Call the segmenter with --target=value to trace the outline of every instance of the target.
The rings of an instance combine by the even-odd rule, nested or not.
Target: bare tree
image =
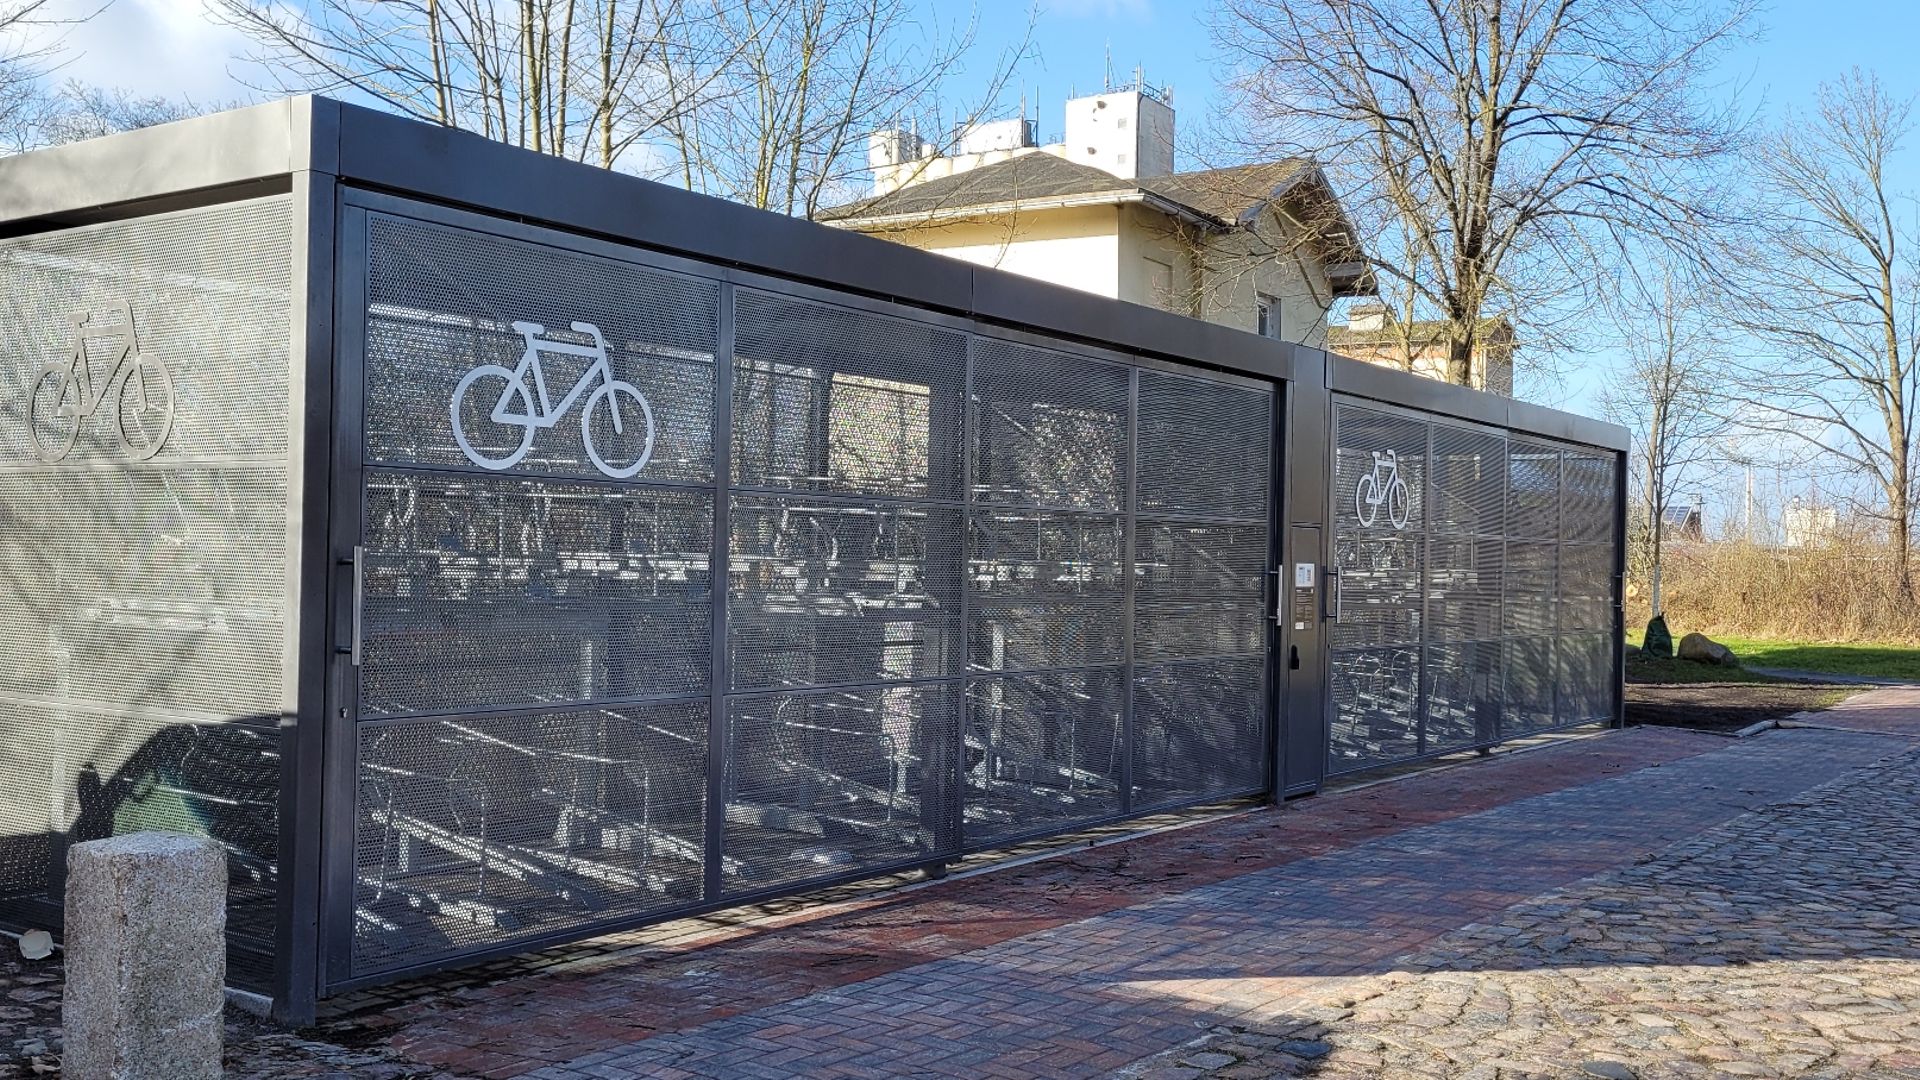
[[[1447,323],[1449,381],[1470,385],[1476,344],[1492,313],[1527,322],[1529,340],[1540,341],[1555,308],[1599,285],[1594,263],[1624,236],[1675,236],[1698,226],[1708,205],[1693,173],[1734,146],[1739,127],[1732,114],[1707,105],[1697,79],[1746,24],[1755,0],[1676,5],[1660,0],[1219,0],[1214,37],[1231,66],[1230,85],[1241,150],[1317,158],[1341,186],[1381,284],[1411,291],[1422,310]]]
[[[38,119],[40,143],[51,145],[73,142],[190,118],[208,111],[191,100],[135,95],[123,89],[107,89],[69,80],[56,92],[46,97]]]
[[[1713,311],[1709,296],[1669,267],[1654,276],[1641,276],[1631,265],[1623,275],[1612,312],[1625,360],[1613,369],[1601,395],[1606,416],[1629,429],[1631,440],[1629,481],[1636,505],[1629,521],[1629,547],[1648,583],[1651,618],[1663,617],[1663,560],[1669,509],[1684,483],[1701,481],[1719,457],[1718,445],[1732,428],[1721,407],[1727,362],[1724,328]]]
[[[1897,589],[1910,601],[1914,595],[1911,553],[1914,501],[1915,404],[1920,395],[1920,273],[1912,196],[1894,187],[1900,149],[1914,129],[1914,100],[1894,97],[1871,75],[1857,70],[1819,89],[1811,113],[1793,113],[1752,152],[1750,173],[1761,204],[1753,229],[1740,236],[1725,261],[1730,296],[1723,317],[1770,348],[1743,367],[1745,390],[1736,414],[1749,426],[1806,443],[1826,457],[1844,462],[1875,487],[1879,506],[1866,508],[1886,525]]]
[[[999,105],[1027,51],[1031,33],[999,52],[957,110],[953,109],[954,83],[976,51],[977,23],[942,28],[914,0],[724,0],[715,24],[722,46],[708,51],[719,63],[710,70],[672,68],[666,82],[675,92],[691,87],[664,117],[668,150],[685,186],[759,207],[808,216],[831,202],[849,201],[862,194],[853,179],[867,170],[864,141],[870,132],[910,117],[933,120],[957,111],[953,132]],[[949,148],[935,140],[936,152]]]
[[[471,131],[545,153],[613,167],[658,130],[669,108],[688,93],[685,86],[668,86],[669,73],[712,69],[717,17],[706,4],[684,0],[317,0],[300,6],[264,0],[211,0],[217,14],[258,43],[250,61],[266,74],[265,88],[280,92],[354,92],[374,99],[403,114]]]
[[[47,12],[47,0],[0,0],[0,152],[19,152],[35,145],[44,96],[40,83],[55,48],[35,42],[35,35],[54,22]]]

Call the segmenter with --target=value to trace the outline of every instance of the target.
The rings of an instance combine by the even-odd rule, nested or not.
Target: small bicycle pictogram
[[[93,311],[69,314],[70,340],[66,358],[43,364],[30,387],[27,413],[35,453],[50,464],[64,460],[75,446],[81,426],[111,397],[115,401],[116,433],[123,451],[135,462],[152,458],[166,442],[174,420],[175,398],[172,376],[164,363],[140,350],[131,305],[120,300],[107,308],[117,319],[99,319]],[[95,383],[88,343],[105,343],[106,378]]]
[[[1384,503],[1387,507],[1389,520],[1395,530],[1404,529],[1408,523],[1410,510],[1410,492],[1407,482],[1400,476],[1397,450],[1371,451],[1373,464],[1370,472],[1361,476],[1356,484],[1355,503],[1356,514],[1363,526],[1372,527],[1378,515],[1378,508]]]
[[[547,338],[544,325],[517,321],[512,324],[526,344],[516,369],[487,363],[470,370],[457,384],[449,400],[454,437],[467,459],[488,470],[508,470],[528,455],[538,430],[557,426],[592,382],[600,383],[585,399],[580,424],[583,449],[600,472],[617,480],[632,477],[647,464],[653,450],[655,430],[651,407],[636,385],[614,378],[601,331],[592,323],[572,322],[572,332],[590,338],[590,345]],[[495,456],[475,447],[466,426],[472,421],[464,407],[468,395],[485,378],[503,383],[491,406],[481,406],[488,421],[520,430],[502,441],[513,449]],[[595,422],[602,411],[615,436],[624,435],[627,422],[619,401],[624,397],[637,407],[644,434],[638,455],[630,464],[610,462],[596,443]],[[592,361],[580,378],[556,405],[549,395],[541,353],[585,358]]]

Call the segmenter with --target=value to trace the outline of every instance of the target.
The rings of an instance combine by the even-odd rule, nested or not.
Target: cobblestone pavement
[[[700,924],[623,936],[474,974],[382,990],[340,1002],[321,1028],[292,1036],[237,1017],[229,1028],[229,1076],[252,1078],[537,1076],[541,1078],[871,1076],[1581,1076],[1901,1075],[1920,1036],[1914,1025],[1920,843],[1910,825],[1920,780],[1920,691],[1879,690],[1818,722],[1862,730],[1786,729],[1743,740],[1647,728],[1571,742],[971,877],[743,925]],[[31,1076],[35,1039],[57,1051],[57,967],[0,963],[0,1060]]]
[[[1500,918],[1446,935],[1378,976],[1336,980],[1309,993],[1281,1022],[1220,1025],[1186,1046],[1123,1070],[1126,1077],[1187,1080],[1202,1077],[1567,1077],[1920,1077],[1920,796],[1920,754],[1910,752],[1808,794],[1759,809],[1638,865],[1589,879],[1508,909]]]

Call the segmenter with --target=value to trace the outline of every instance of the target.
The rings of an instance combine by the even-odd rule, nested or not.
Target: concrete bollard
[[[146,832],[73,845],[69,852],[65,902],[64,1076],[72,1080],[191,1080],[221,1076],[225,966],[224,936],[227,871],[224,851],[211,840],[176,834]]]

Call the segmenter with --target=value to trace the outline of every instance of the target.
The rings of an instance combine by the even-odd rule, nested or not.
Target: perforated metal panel
[[[1489,744],[1499,738],[1503,691],[1502,648],[1499,640],[1428,646],[1425,661],[1425,697],[1426,711],[1422,752],[1430,753]]]
[[[907,308],[734,284],[615,256],[373,213],[364,365],[366,402],[355,912],[349,979],[365,979],[478,951],[958,856],[963,851],[1157,808],[1255,792],[1266,785],[1273,402],[1269,389],[966,332]]]
[[[273,962],[286,623],[291,214],[286,198],[277,197],[0,240],[0,569],[9,584],[0,611],[0,833],[0,922],[57,928],[68,844],[146,828],[210,835],[229,851],[229,972],[237,985],[267,991]]]
[[[1126,368],[1088,358],[989,338],[975,338],[973,355],[973,384],[970,417],[972,452],[972,498],[979,503],[1119,511],[1123,509],[1129,457],[1130,376]]]
[[[690,904],[699,900],[704,861],[706,709],[702,702],[363,724],[359,727],[354,867],[356,915],[351,967],[356,974],[404,968],[465,952]]]
[[[1246,657],[1179,662],[1137,668],[1134,680],[1134,725],[1133,776],[1136,808],[1254,792],[1266,784],[1265,665],[1262,657]]]
[[[735,498],[730,519],[733,540],[729,564],[728,621],[730,678],[734,689],[782,688],[948,677],[960,674],[961,513],[951,507],[824,502],[799,499]]]
[[[963,768],[964,842],[974,845],[1103,818],[1122,811],[1122,766],[1126,751],[1123,727],[1126,688],[1124,670],[1116,668],[970,680],[967,689],[967,721]]]
[[[1420,649],[1416,646],[1345,651],[1335,655],[1330,678],[1334,712],[1330,734],[1328,770],[1330,774],[1388,763],[1420,754]]]
[[[365,370],[366,460],[389,465],[502,469],[570,476],[636,475],[641,480],[710,481],[719,286],[708,280],[515,239],[396,217],[374,216],[370,224]],[[607,370],[597,374],[595,357],[567,350],[592,350],[599,343]],[[527,422],[529,415],[553,420],[549,427]]]
[[[361,711],[367,717],[690,695],[706,690],[710,665],[712,508],[709,494],[681,489],[490,476],[381,470],[367,477],[363,651]]]
[[[969,664],[974,671],[1026,670],[1121,662],[1125,660],[1126,582],[1124,577],[1125,519],[1119,516],[1076,515],[976,507],[971,516],[968,580]]]
[[[1272,435],[1271,392],[1204,381],[1145,370],[1139,375],[1137,512],[1143,515],[1185,515],[1264,521],[1269,501]]]
[[[960,498],[963,387],[966,359],[966,335],[917,322],[744,289],[736,294],[737,323],[733,401],[733,475],[736,485],[947,499]]]
[[[749,892],[925,859],[959,849],[953,781],[961,718],[960,687],[952,682],[853,690],[735,697],[729,703],[723,883],[729,893]]]
[[[1611,654],[1617,597],[1612,534],[1617,515],[1615,459],[1436,419],[1428,421],[1353,405],[1337,405],[1333,509],[1340,617],[1331,629],[1335,717],[1328,764],[1330,774],[1477,746],[1553,727],[1604,719],[1612,713]]]

